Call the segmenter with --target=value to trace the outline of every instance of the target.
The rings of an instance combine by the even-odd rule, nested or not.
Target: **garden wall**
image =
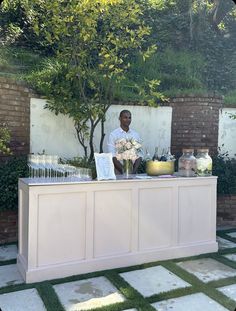
[[[12,242],[16,242],[18,238],[18,216],[17,211],[0,211],[0,245],[3,244]]]
[[[190,96],[171,98],[170,107],[153,108],[136,106],[129,106],[134,115],[132,127],[137,129],[143,137],[144,144],[149,147],[149,151],[152,155],[155,146],[159,146],[160,152],[162,148],[169,146],[171,141],[172,152],[180,155],[182,147],[210,147],[211,153],[215,153],[218,146],[224,151],[228,151],[232,158],[236,152],[236,131],[235,120],[230,119],[230,113],[236,113],[236,108],[222,108],[223,99],[221,97],[205,96]],[[72,120],[63,116],[56,116],[48,110],[43,109],[45,101],[38,98],[32,98],[32,92],[24,85],[5,78],[0,78],[0,125],[5,122],[11,131],[12,138],[10,147],[15,155],[28,154],[30,150],[33,152],[40,152],[44,149],[49,152],[57,153],[62,156],[71,157],[82,153],[82,149],[78,145],[74,129]],[[106,133],[108,133],[119,124],[117,117],[119,111],[127,106],[116,105],[111,107],[107,114],[106,129]],[[99,127],[95,135],[95,142],[98,146],[99,136]],[[105,137],[104,149],[106,152],[106,139]]]
[[[83,156],[83,151],[78,142],[72,119],[63,115],[56,115],[47,109],[43,109],[46,102],[44,99],[31,98],[31,115],[30,150],[34,153],[40,153],[44,150],[50,154],[57,154],[62,157],[70,158],[76,156]],[[154,153],[155,146],[159,146],[160,153],[164,147],[165,148],[170,147],[171,135],[171,131],[172,107],[160,107],[156,108],[143,106],[131,105],[130,104],[124,105],[117,104],[110,107],[106,115],[105,129],[104,152],[107,152],[107,140],[111,131],[119,126],[119,121],[118,119],[120,111],[124,109],[129,109],[132,114],[132,122],[131,127],[137,131],[138,131],[142,139],[144,151],[147,147],[151,155]],[[100,134],[100,128],[98,125],[94,136],[95,150],[99,150]]]
[[[232,106],[230,107],[220,109],[219,114],[219,128],[218,145],[223,153],[228,152],[230,158],[231,157],[236,157],[236,120],[232,118],[232,115],[236,115],[236,105]]]
[[[222,107],[223,101],[222,97],[212,96],[184,96],[173,98],[170,103],[170,104],[173,109],[172,116],[171,148],[173,153],[178,156],[181,155],[183,147],[193,147],[195,150],[200,147],[208,147],[210,150],[210,154],[216,154],[218,146],[219,113],[219,111]]]
[[[5,123],[10,130],[12,138],[11,139],[10,147],[14,155],[18,155],[27,154],[29,151],[30,124],[30,99],[31,95],[29,89],[22,84],[15,82],[11,80],[0,77],[0,126]],[[0,155],[0,160],[4,160],[4,157]]]
[[[224,225],[235,226],[236,224],[236,195],[219,195],[217,199],[217,225]]]

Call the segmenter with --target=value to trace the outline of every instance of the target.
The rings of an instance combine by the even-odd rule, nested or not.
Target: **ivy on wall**
[[[10,144],[10,139],[11,137],[9,129],[4,125],[2,126],[0,126],[0,155],[10,155],[11,153],[10,148],[8,146],[9,142]]]

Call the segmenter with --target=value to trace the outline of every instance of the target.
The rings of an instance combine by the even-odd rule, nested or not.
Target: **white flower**
[[[118,159],[119,161],[122,160],[122,155],[120,154],[116,154],[117,161]]]
[[[116,154],[116,158],[119,160],[130,160],[135,161],[139,156],[138,157],[138,152],[141,148],[141,144],[134,139],[127,139],[121,138],[123,139],[120,139],[115,142]]]
[[[125,145],[125,146],[127,149],[131,149],[132,147],[132,146],[131,142],[127,142]]]
[[[134,142],[134,146],[136,149],[140,149],[142,145],[136,141]]]
[[[120,145],[125,145],[126,143],[126,139],[122,138],[123,139],[120,139],[116,142]]]

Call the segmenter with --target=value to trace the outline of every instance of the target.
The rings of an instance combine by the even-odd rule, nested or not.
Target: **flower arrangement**
[[[118,139],[115,144],[116,152],[116,158],[119,160],[130,160],[135,161],[139,156],[138,154],[141,149],[142,145],[139,142],[132,138],[126,138],[128,139],[123,138],[122,139]]]

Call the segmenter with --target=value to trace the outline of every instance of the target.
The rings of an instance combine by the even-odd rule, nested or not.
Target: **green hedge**
[[[218,154],[217,156],[213,157],[213,175],[218,176],[217,187],[217,194],[236,194],[236,159],[229,158],[227,153],[223,154]]]
[[[12,158],[6,163],[1,163],[0,166],[0,211],[7,210],[13,210],[17,209],[18,205],[18,178],[28,176],[28,172],[27,161],[26,157],[18,157],[16,158]]]

